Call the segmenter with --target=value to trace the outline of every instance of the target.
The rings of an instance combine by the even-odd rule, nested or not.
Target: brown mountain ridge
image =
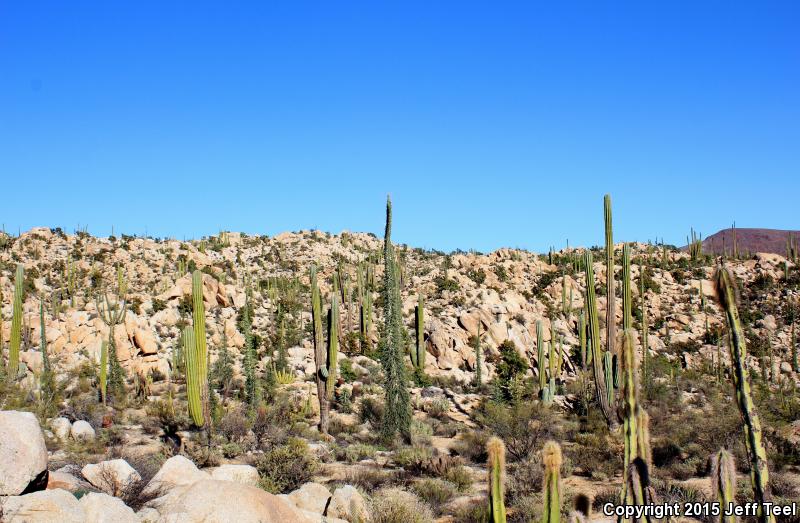
[[[741,253],[751,253],[760,252],[780,254],[786,256],[788,243],[793,237],[795,246],[800,242],[800,230],[784,230],[761,228],[737,228],[723,229],[703,240],[703,250],[708,253],[719,254],[725,253],[732,254],[735,236],[737,249]]]

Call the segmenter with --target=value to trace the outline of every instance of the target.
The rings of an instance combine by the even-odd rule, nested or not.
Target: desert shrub
[[[423,410],[429,415],[435,418],[440,419],[445,418],[450,408],[450,402],[445,396],[438,396],[423,405]]]
[[[374,457],[377,450],[376,448],[370,445],[360,443],[356,443],[347,446],[338,448],[335,454],[337,460],[353,463],[367,459],[370,459]]]
[[[371,492],[377,489],[396,483],[398,478],[396,472],[387,471],[377,468],[369,467],[367,468],[359,468],[351,469],[346,472],[345,479],[347,483],[355,486],[367,492]]]
[[[480,430],[472,430],[461,433],[454,446],[454,451],[459,455],[474,463],[485,463],[487,458],[486,444],[490,436],[487,432]]]
[[[373,496],[370,503],[371,507],[372,523],[433,523],[434,516],[429,506],[413,494],[398,488],[385,488],[376,492]]]
[[[166,305],[165,301],[158,298],[153,298],[151,304],[152,309],[152,313],[157,313],[165,309]]]
[[[560,441],[564,439],[565,433],[562,420],[556,412],[537,403],[524,402],[509,407],[488,401],[482,407],[481,411],[477,415],[477,419],[505,442],[509,458],[513,461],[517,461],[527,459],[534,453],[540,450],[545,442],[549,440]]]
[[[207,447],[205,444],[194,442],[185,446],[185,451],[190,460],[194,462],[199,467],[214,467],[220,465],[222,458],[220,452],[216,449]]]
[[[507,500],[511,504],[527,496],[533,495],[541,491],[543,483],[543,470],[541,462],[538,458],[533,459],[529,459],[508,465],[508,471],[506,489]]]
[[[607,432],[596,431],[578,433],[574,437],[574,445],[567,447],[565,453],[572,463],[579,464],[584,475],[593,477],[610,478],[622,469],[622,464],[623,447],[622,442],[610,437]]]
[[[455,521],[462,523],[490,523],[488,505],[486,501],[480,500],[474,500],[458,507],[455,513]]]
[[[234,458],[245,453],[242,447],[239,443],[229,442],[220,445],[219,449],[221,453],[225,458],[230,459]]]
[[[288,492],[311,480],[318,466],[318,461],[311,453],[306,442],[298,438],[289,438],[285,444],[277,446],[266,452],[257,460],[256,464],[260,477],[260,487],[275,494]]]
[[[462,464],[459,463],[447,468],[441,473],[441,478],[446,480],[450,483],[454,485],[457,491],[463,493],[468,492],[472,486],[473,481],[469,470]]]
[[[124,485],[118,496],[126,505],[137,511],[144,507],[146,503],[159,497],[164,494],[163,490],[157,487],[148,489],[144,489],[147,486],[163,464],[166,458],[163,454],[139,454],[135,455],[129,454],[124,457],[128,463],[139,473],[140,479],[136,481],[131,481]]]
[[[411,441],[413,445],[430,444],[433,433],[433,429],[431,426],[420,420],[412,419],[411,426],[410,424]]]
[[[415,473],[419,474],[423,469],[426,463],[432,458],[433,454],[431,448],[426,446],[412,446],[402,448],[395,451],[392,457],[392,461],[395,465],[404,469],[409,472]]]
[[[249,430],[249,422],[241,408],[233,408],[225,413],[217,425],[218,432],[226,438],[230,442],[237,443],[243,441]]]
[[[433,507],[438,508],[450,501],[456,494],[456,487],[452,483],[440,479],[426,478],[414,482],[411,486],[411,490],[421,499]]]
[[[374,397],[364,397],[359,404],[358,412],[360,423],[369,423],[376,431],[380,429],[381,421],[383,417],[384,405],[382,401]]]

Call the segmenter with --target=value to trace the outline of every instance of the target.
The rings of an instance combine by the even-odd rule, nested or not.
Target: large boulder
[[[259,475],[257,469],[251,465],[229,464],[224,464],[214,469],[211,473],[211,478],[216,480],[229,481],[253,486],[257,486],[259,481]]]
[[[120,496],[126,488],[140,481],[141,477],[135,469],[123,459],[116,459],[101,462],[97,464],[88,464],[80,471],[84,478],[94,486],[113,496]]]
[[[297,508],[319,514],[323,514],[331,497],[330,491],[324,486],[315,482],[310,482],[303,485],[289,494],[288,498],[294,503]]]
[[[166,460],[159,470],[153,477],[144,489],[144,493],[148,495],[156,495],[177,486],[181,486],[190,485],[201,480],[210,479],[209,474],[198,469],[193,462],[181,455],[177,455]]]
[[[190,485],[177,486],[162,497],[152,501],[148,504],[160,512],[162,521],[202,521],[206,523],[224,523],[234,521],[238,523],[308,523],[312,521],[289,503],[259,488],[227,481],[209,480],[197,481]]]
[[[327,515],[332,518],[338,518],[353,522],[365,522],[369,520],[369,515],[366,502],[361,493],[354,487],[350,485],[345,485],[335,490],[328,506]]]
[[[124,504],[120,499],[104,493],[87,493],[80,500],[80,505],[84,511],[85,523],[140,523],[140,519],[132,509]]]
[[[32,413],[15,411],[0,411],[0,495],[15,496],[25,493],[44,489],[47,483],[47,466],[48,456],[42,431],[36,418]]]
[[[96,435],[94,428],[85,420],[77,420],[72,425],[70,435],[71,433],[72,438],[78,441],[90,441],[95,439]]]
[[[85,523],[85,513],[82,506],[72,493],[59,489],[35,492],[21,496],[8,497],[1,501],[2,508],[3,522],[8,523]]]

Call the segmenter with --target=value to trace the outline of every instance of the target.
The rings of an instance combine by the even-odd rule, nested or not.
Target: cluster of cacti
[[[422,293],[418,294],[418,303],[415,308],[415,345],[411,352],[411,357],[412,363],[418,373],[424,373],[426,349],[424,337],[424,299]]]
[[[714,277],[718,299],[727,319],[729,334],[729,345],[733,380],[737,404],[744,424],[745,439],[750,465],[750,477],[755,502],[761,504],[769,500],[769,472],[760,421],[751,395],[749,374],[746,362],[746,343],[739,316],[737,302],[736,287],[733,277],[725,267],[719,266]],[[760,509],[759,519],[762,523],[774,521],[774,517],[766,514]]]
[[[23,307],[24,269],[22,264],[18,264],[16,269],[15,278],[13,303],[12,320],[9,349],[8,366],[6,376],[8,380],[12,381],[16,380],[19,374],[19,358],[21,342]]]
[[[411,409],[406,372],[403,360],[405,354],[400,290],[394,248],[391,241],[392,208],[391,201],[387,196],[386,225],[384,242],[384,329],[381,344],[381,360],[384,372],[385,407],[381,428],[382,435],[385,440],[392,440],[399,432],[405,440],[410,440]]]
[[[693,230],[692,228],[690,232],[690,237],[687,237],[687,243],[689,251],[691,261],[698,261],[701,257],[703,253],[702,250],[702,236]]]

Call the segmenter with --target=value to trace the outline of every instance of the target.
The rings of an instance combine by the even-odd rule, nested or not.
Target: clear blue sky
[[[707,235],[736,221],[742,227],[800,228],[800,3],[795,1],[537,2],[406,1],[402,2],[45,2],[0,0],[0,220],[10,231],[41,225],[74,229],[79,223],[100,236],[115,232],[192,237],[216,233],[220,228],[263,234],[307,228],[382,232],[385,195],[391,192],[395,206],[395,239],[418,247],[490,250],[504,245],[544,250],[550,245],[602,243],[602,194],[613,194],[616,239],[683,241],[691,226]]]

